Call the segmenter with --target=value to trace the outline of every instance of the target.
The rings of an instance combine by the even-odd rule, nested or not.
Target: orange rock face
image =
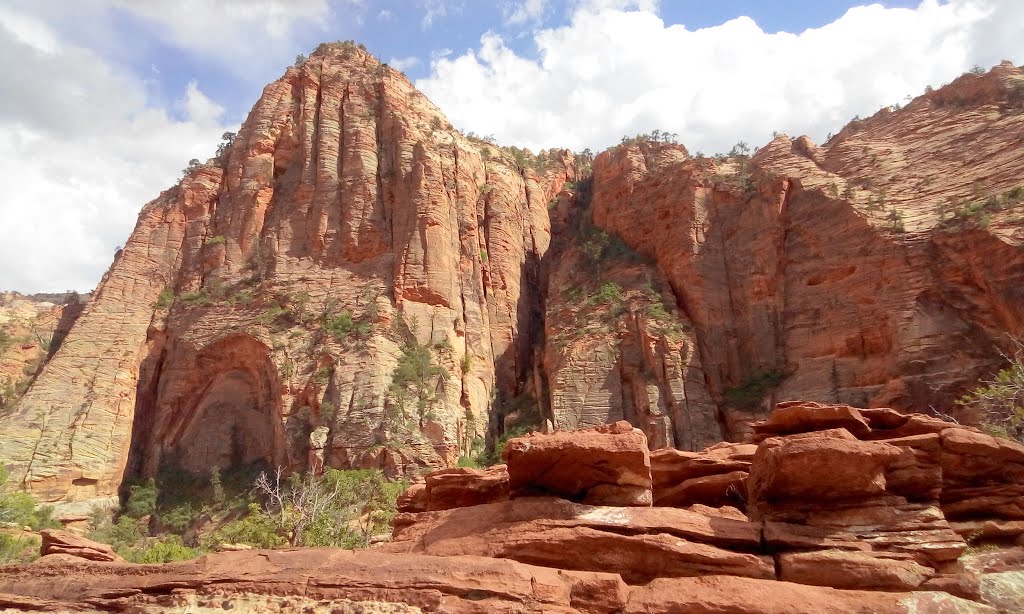
[[[403,77],[351,43],[327,44],[269,85],[226,150],[143,207],[135,230],[61,344],[17,404],[0,415],[0,458],[17,484],[49,502],[110,498],[126,478],[151,476],[167,465],[198,473],[257,461],[295,471],[377,467],[391,476],[447,468],[521,421],[546,430],[569,430],[625,421],[655,449],[672,448],[701,455],[667,463],[690,477],[661,487],[649,474],[644,483],[594,480],[563,495],[596,503],[657,503],[744,506],[749,460],[698,452],[724,439],[740,441],[777,400],[796,397],[821,403],[953,411],[950,399],[996,367],[1005,334],[1024,334],[1024,233],[1021,222],[1024,119],[1013,91],[1023,72],[1007,63],[848,126],[823,146],[781,135],[749,158],[706,159],[670,143],[621,144],[588,162],[564,150],[531,154],[462,135]],[[1015,519],[1020,507],[1004,489],[955,481],[965,457],[981,459],[990,442],[918,437],[938,433],[921,417],[888,427],[898,453],[860,439],[873,420],[899,421],[899,412],[845,420],[845,410],[806,406],[780,412],[758,437],[793,435],[789,423],[809,413],[858,439],[842,446],[887,449],[886,482],[908,496],[931,498],[941,471],[943,500],[965,517],[981,509]],[[510,457],[510,489],[523,488]]]

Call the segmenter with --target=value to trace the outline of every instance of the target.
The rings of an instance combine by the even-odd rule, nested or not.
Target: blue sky
[[[776,131],[821,141],[856,115],[865,116],[947,82],[975,65],[989,67],[1003,59],[1024,64],[1024,3],[1019,0],[896,0],[877,3],[799,0],[717,2],[691,0],[4,0],[0,7],[0,180],[6,189],[0,203],[0,291],[91,290],[129,234],[141,206],[174,183],[188,159],[211,156],[222,132],[237,129],[267,83],[279,77],[299,52],[307,54],[322,41],[355,39],[404,72],[462,129],[496,137],[498,143],[531,147],[606,148],[624,135],[659,129],[675,132],[692,152],[724,152],[739,139],[760,146]],[[40,236],[62,249],[39,250]]]

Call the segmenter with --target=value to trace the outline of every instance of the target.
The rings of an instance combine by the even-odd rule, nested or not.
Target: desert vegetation
[[[90,521],[90,538],[110,545],[126,560],[143,563],[158,563],[192,558],[224,547],[275,548],[289,546],[329,546],[356,548],[368,546],[375,536],[389,533],[397,498],[407,485],[404,481],[387,479],[379,470],[328,470],[322,474],[292,473],[249,465],[224,471],[214,467],[208,476],[195,476],[174,467],[165,467],[156,478],[129,485],[123,507],[115,509],[94,509]]]

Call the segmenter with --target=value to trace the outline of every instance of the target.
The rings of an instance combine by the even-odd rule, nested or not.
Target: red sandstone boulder
[[[800,507],[808,503],[817,506],[839,500],[854,500],[886,494],[885,469],[903,453],[898,447],[880,442],[867,442],[856,440],[845,428],[767,439],[759,447],[752,464],[747,485],[748,498],[748,513],[753,520],[772,515],[774,509],[788,505]]]
[[[510,496],[553,495],[572,500],[598,505],[621,506],[650,506],[652,502],[651,464],[645,434],[624,421],[577,431],[560,431],[548,434],[536,433],[510,440],[502,454],[508,465]]]
[[[435,511],[461,507],[465,507],[507,500],[509,496],[509,475],[505,465],[498,465],[485,469],[459,468],[447,469],[434,472],[425,476],[425,487],[426,511]]]
[[[78,558],[94,561],[109,562],[120,562],[124,560],[108,545],[99,543],[65,531],[53,529],[44,529],[40,533],[42,539],[40,555],[44,556],[59,554],[68,555]]]
[[[417,513],[427,511],[427,502],[426,483],[421,481],[413,483],[399,496],[396,502],[397,511],[400,513]]]
[[[766,420],[751,424],[753,431],[759,435],[783,435],[840,428],[845,429],[856,437],[861,438],[871,431],[868,421],[860,414],[859,410],[847,405],[830,405],[813,402],[799,401],[790,401],[777,404]]]

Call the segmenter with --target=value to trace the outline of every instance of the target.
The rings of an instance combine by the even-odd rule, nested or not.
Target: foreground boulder
[[[108,562],[123,562],[123,558],[114,551],[111,546],[93,541],[66,531],[50,529],[40,531],[41,543],[40,555],[44,556],[57,554],[67,555],[86,560]]]
[[[628,422],[620,421],[615,423],[577,431],[560,431],[549,434],[533,433],[527,436],[510,440],[503,451],[503,457],[508,465],[510,496],[552,495],[575,501],[598,505],[629,506],[649,506],[652,502],[651,462],[646,437],[640,429],[634,429]]]

